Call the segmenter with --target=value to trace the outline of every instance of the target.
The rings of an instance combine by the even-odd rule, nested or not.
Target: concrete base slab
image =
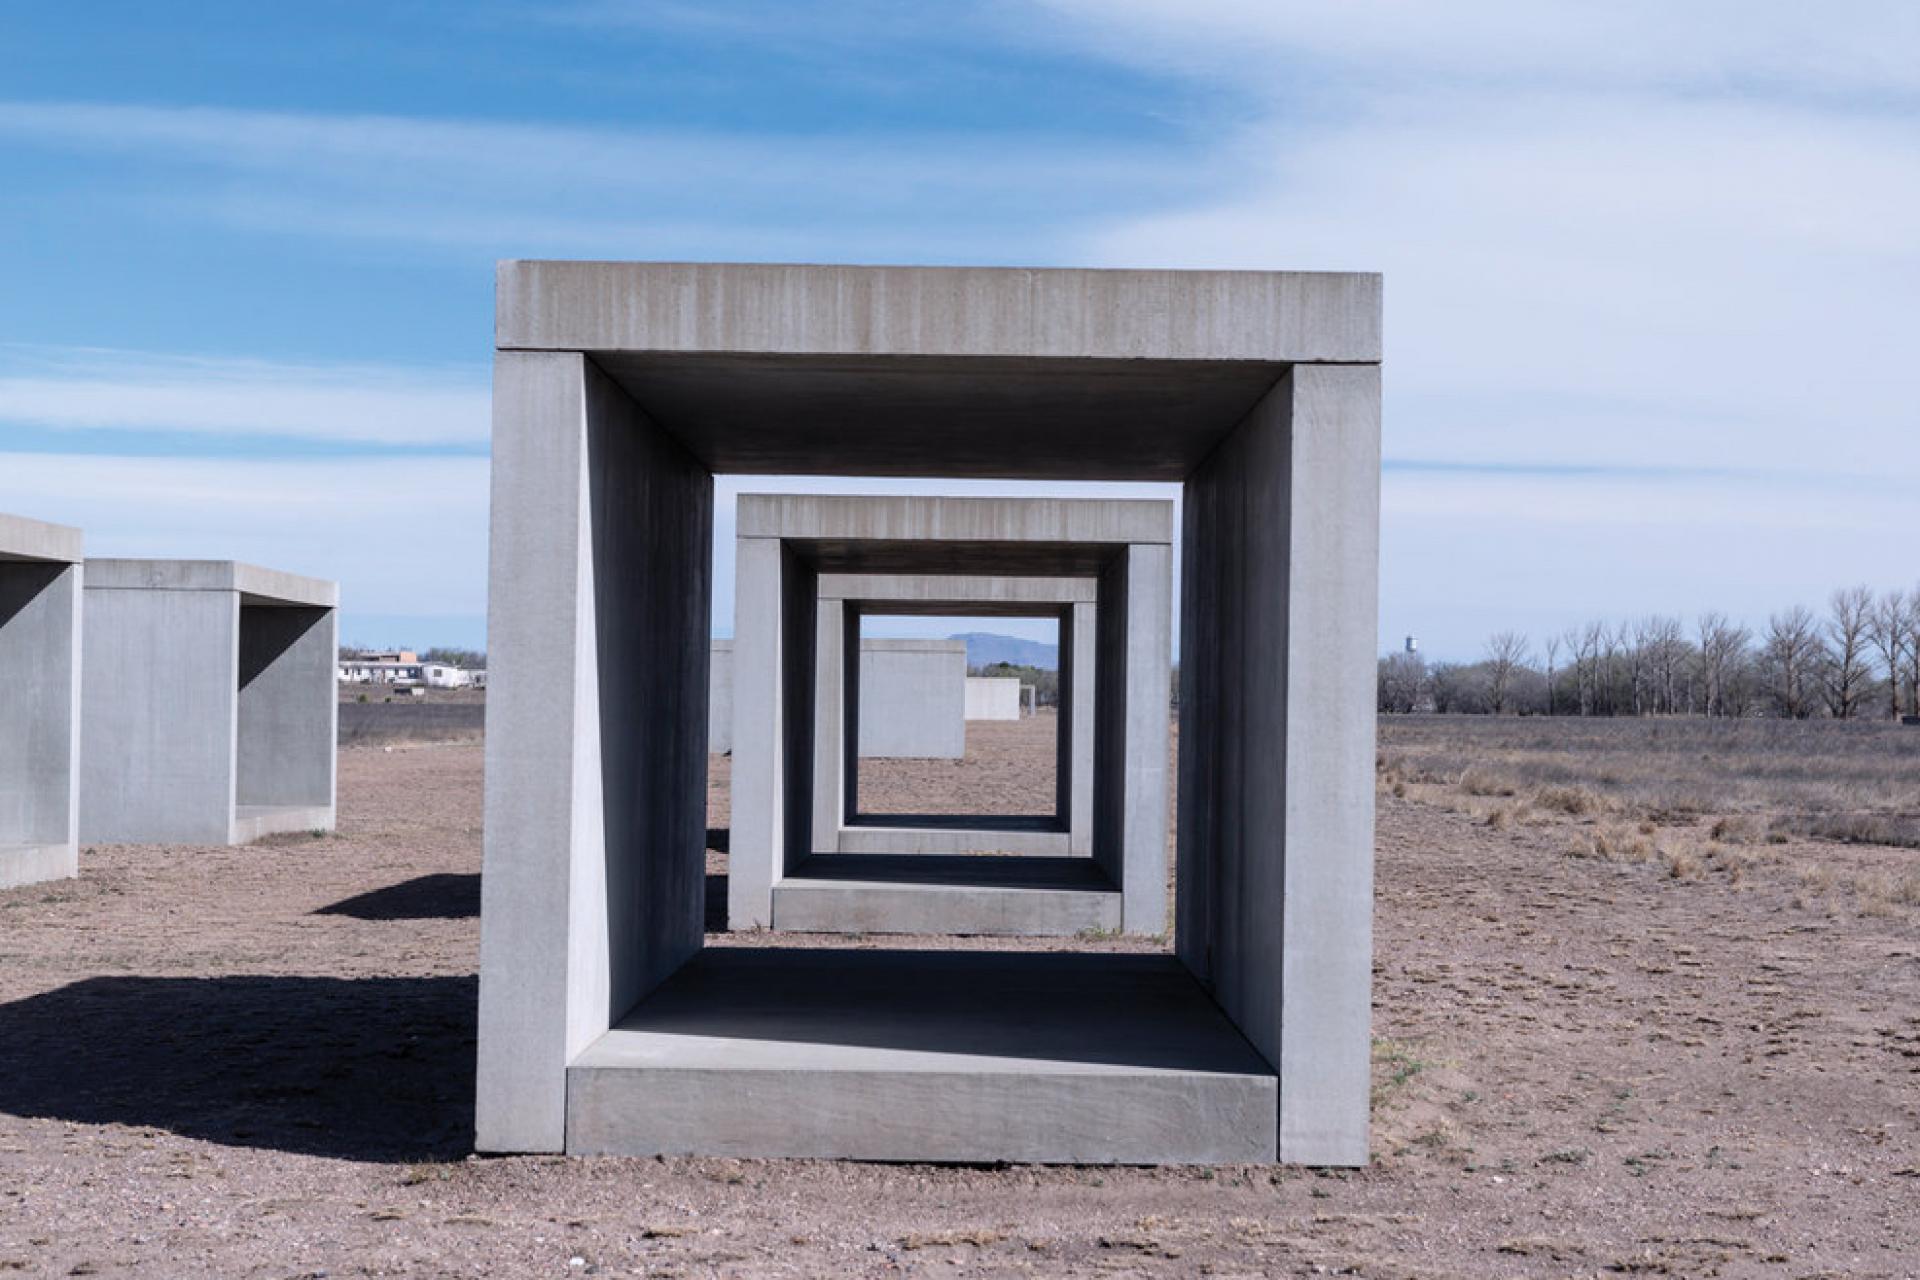
[[[236,806],[233,828],[232,843],[243,844],[269,835],[318,831],[331,831],[335,825],[335,810],[329,806],[243,806]]]
[[[77,848],[69,843],[54,844],[0,844],[0,889],[8,889],[47,881],[75,877],[78,873]]]
[[[852,854],[812,856],[774,887],[772,928],[786,931],[1069,937],[1088,930],[1119,931],[1123,896],[1090,858],[981,855]]]
[[[1138,1163],[1269,1162],[1276,1157],[1277,1079],[1270,1068],[1175,960],[1163,956],[718,948],[704,951],[574,1060],[567,1070],[567,1150],[579,1154],[675,1154],[969,1162]]]
[[[1023,856],[1068,856],[1073,853],[1071,832],[1057,830],[994,830],[971,826],[935,827],[913,826],[889,826],[876,824],[844,826],[838,830],[838,853],[916,855],[993,853]]]

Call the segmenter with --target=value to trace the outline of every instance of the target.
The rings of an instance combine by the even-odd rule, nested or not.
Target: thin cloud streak
[[[343,364],[292,364],[233,358],[206,358],[142,352],[0,345],[0,443],[8,426],[268,437],[390,446],[485,446],[490,426],[490,395],[486,372]]]

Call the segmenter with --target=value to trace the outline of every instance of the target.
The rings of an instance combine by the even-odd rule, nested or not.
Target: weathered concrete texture
[[[733,648],[731,639],[716,639],[711,642],[708,709],[708,754],[729,754],[732,749],[733,681]]]
[[[1297,367],[1265,398],[1217,455],[1188,482],[1184,503],[1181,791],[1177,944],[1180,955],[1281,1075],[1281,1159],[1314,1164],[1363,1164],[1367,1157],[1375,718],[1370,700],[1374,677],[1379,469],[1379,377],[1377,369]]]
[[[781,706],[784,742],[764,731],[752,742],[744,703],[736,703],[728,917],[732,927],[779,926],[774,898],[781,881],[814,853],[930,853],[997,847],[1003,829],[1052,834],[1055,840],[1015,842],[1008,852],[1050,855],[1089,849],[1109,884],[1121,888],[1121,929],[1154,935],[1165,931],[1171,507],[1164,501],[867,497],[751,494],[739,498],[735,612],[737,684],[745,680],[748,644],[775,674],[756,673],[766,699]],[[967,604],[919,584],[898,587],[904,602],[827,596],[824,590],[883,593],[912,575],[970,575],[981,562],[1016,560],[1020,577],[1081,580],[1049,600],[1038,586],[986,588],[987,601],[1009,612],[1059,617],[1068,663],[1076,649],[1070,631],[1090,585],[1103,642],[1096,644],[1092,733],[1070,727],[1060,740],[1055,811],[1016,822],[947,816],[863,815],[843,724],[850,710],[867,732],[864,684],[849,677],[845,656],[864,613],[960,611]],[[1012,933],[1055,934],[1060,916],[1033,899],[997,899],[993,909],[953,905],[964,893],[943,893],[945,919],[1008,921]],[[1092,737],[1091,799],[1075,804],[1077,737]],[[817,912],[785,917],[793,929],[854,918]],[[901,832],[897,846],[877,849],[874,828]],[[1075,809],[1091,816],[1085,835],[1068,830]],[[864,890],[842,887],[833,900],[852,903]],[[1019,901],[1034,903],[1028,927],[1020,925]],[[982,842],[956,848],[956,837],[968,831]],[[1129,690],[1152,688],[1159,696],[1136,695],[1128,714]],[[1074,909],[1105,913],[1109,904],[1089,902]]]
[[[1123,927],[1120,891],[1086,858],[967,854],[945,855],[911,854],[814,855],[792,870],[774,887],[773,928],[799,932],[1072,937],[1089,930],[1115,932]]]
[[[489,743],[477,1140],[484,1149],[725,1152],[915,1158],[1366,1161],[1373,617],[1376,571],[1381,280],[1373,275],[507,262],[499,275],[491,624],[497,653]],[[855,968],[802,949],[676,968],[698,948],[710,472],[1185,482],[1179,956],[1217,1003],[1181,974],[1177,997],[1135,985],[1131,957],[1069,957],[1111,985],[1057,983],[1031,971],[946,978],[881,952]],[[1062,648],[1097,659],[1092,773],[1121,780],[1091,797],[1092,869],[1120,874],[1124,927],[1161,929],[1129,847],[1165,814],[1164,765],[1135,754],[1134,739],[1166,739],[1166,636],[1116,657],[1112,636],[1167,605],[1172,537],[1132,537],[1123,511],[1037,537],[1019,519],[956,500],[924,520],[877,508],[871,521],[836,535],[830,506],[806,535],[767,535],[742,504],[734,723],[752,706],[759,747],[735,734],[731,915],[768,923],[776,886],[813,856],[821,652],[847,625],[817,595],[822,577],[850,573],[1098,577],[1097,614]]]
[[[966,642],[954,640],[873,638],[860,641],[858,751],[860,758],[961,759],[965,754],[965,691],[968,680]]]
[[[1019,677],[970,677],[966,680],[966,720],[971,721],[1015,721],[1022,718],[1022,686]]]
[[[557,1150],[565,1138],[565,1065],[701,946],[703,921],[712,482],[710,474],[592,364],[577,353],[501,354],[495,369],[486,830],[483,875],[476,1144],[483,1150]]]
[[[277,832],[333,828],[335,813],[337,585],[232,562],[95,559],[85,565],[80,836],[84,842],[233,844]]]
[[[77,816],[82,540],[80,530],[0,514],[0,824],[0,889],[74,876],[78,870]]]
[[[885,952],[758,949],[708,950],[576,1059],[568,1072],[568,1150],[575,1153],[672,1154],[956,1161],[1123,1162],[1241,1162],[1273,1159],[1277,1091],[1271,1070],[1176,963],[1162,957],[1028,953]]]

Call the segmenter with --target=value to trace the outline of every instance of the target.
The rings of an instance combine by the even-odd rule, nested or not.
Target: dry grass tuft
[[[1562,784],[1542,787],[1534,792],[1533,803],[1544,810],[1575,816],[1586,816],[1600,812],[1604,806],[1600,797],[1584,786]]]

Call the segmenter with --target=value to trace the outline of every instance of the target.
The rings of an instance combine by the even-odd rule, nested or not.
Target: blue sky
[[[1920,570],[1920,8],[1907,3],[1661,3],[1033,0],[964,4],[476,4],[7,6],[0,39],[0,509],[83,525],[92,553],[234,556],[341,579],[349,640],[479,644],[484,607],[487,397],[493,259],[542,256],[1383,270],[1388,298],[1382,644],[1417,631],[1431,653],[1471,657],[1496,629],[1543,635],[1589,618],[1721,608],[1751,620],[1851,582],[1912,587]],[[724,511],[718,628],[731,610]]]

